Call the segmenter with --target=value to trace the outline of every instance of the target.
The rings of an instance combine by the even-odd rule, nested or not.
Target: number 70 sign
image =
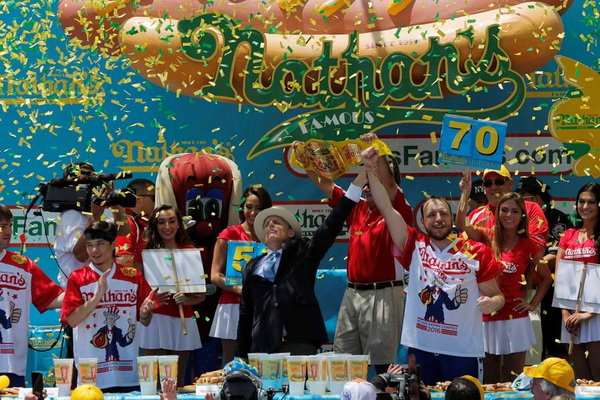
[[[445,115],[442,126],[438,159],[438,163],[454,164],[489,169],[499,169],[502,163],[507,124],[503,122],[488,121],[453,115]]]

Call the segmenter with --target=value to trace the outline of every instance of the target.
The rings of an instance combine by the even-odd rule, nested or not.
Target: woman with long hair
[[[140,346],[144,355],[179,355],[178,366],[177,387],[184,386],[185,373],[191,351],[201,347],[200,337],[192,307],[205,299],[205,295],[200,293],[182,293],[160,292],[156,293],[161,303],[153,310],[154,318],[149,326],[141,329],[141,341]],[[145,233],[146,242],[144,249],[195,249],[193,242],[186,232],[182,216],[176,207],[169,205],[163,205],[158,207],[152,212]],[[137,249],[134,262],[136,268],[142,268],[142,249]],[[183,306],[187,335],[183,334],[179,311],[179,305]]]
[[[518,193],[508,193],[500,198],[496,210],[493,239],[491,244],[496,258],[504,264],[504,269],[500,277],[500,288],[505,297],[505,306],[496,313],[484,315],[484,345],[486,354],[484,361],[484,379],[486,383],[512,381],[512,371],[522,371],[525,364],[526,352],[536,343],[532,324],[528,313],[536,309],[553,281],[546,263],[540,261],[543,257],[543,248],[528,236],[528,218],[524,201]],[[529,292],[535,282],[538,275],[539,281],[534,297],[529,301]]]
[[[575,227],[566,231],[560,240],[556,261],[556,268],[557,274],[562,260],[599,264],[600,244],[599,203],[600,199],[600,187],[598,183],[592,182],[581,187],[577,195],[576,204],[576,214]],[[572,358],[576,378],[600,381],[600,318],[598,314],[587,312],[578,312],[562,309],[563,322],[561,337],[561,343],[569,343],[571,334],[575,334]]]
[[[223,354],[223,364],[231,361],[234,357],[239,316],[239,308],[242,286],[230,286],[225,284],[225,278],[228,245],[228,241],[261,242],[254,231],[254,219],[259,212],[272,206],[272,201],[270,195],[264,188],[257,186],[250,186],[244,190],[239,213],[240,224],[229,227],[222,231],[217,240],[214,250],[211,272],[211,282],[222,289],[221,295],[209,336],[221,339]]]

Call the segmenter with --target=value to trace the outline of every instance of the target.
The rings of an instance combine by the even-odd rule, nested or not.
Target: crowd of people
[[[269,192],[258,184],[244,190],[239,212],[239,223],[222,230],[215,244],[209,278],[222,291],[209,336],[221,340],[223,363],[252,352],[288,352],[292,354],[315,354],[328,338],[315,290],[316,270],[346,222],[349,235],[347,266],[348,283],[339,311],[334,341],[335,352],[368,355],[377,373],[384,373],[396,360],[399,344],[405,345],[420,367],[422,381],[429,385],[463,376],[475,376],[488,383],[508,381],[525,367],[525,354],[536,341],[529,313],[541,308],[543,357],[568,358],[566,343],[573,341],[572,361],[576,377],[600,381],[600,319],[597,314],[552,307],[553,281],[562,260],[597,264],[600,247],[600,184],[588,183],[578,191],[573,219],[553,208],[548,185],[533,176],[521,178],[516,189],[512,174],[503,166],[498,170],[484,170],[481,180],[473,181],[467,169],[460,182],[461,199],[455,211],[444,197],[428,196],[415,216],[400,187],[400,173],[394,158],[380,157],[376,146],[362,151],[363,168],[346,191],[312,170],[306,174],[327,197],[333,210],[311,238],[303,237],[298,219],[283,207],[273,206]],[[27,328],[31,303],[40,311],[61,308],[61,320],[71,328],[70,358],[96,357],[107,365],[98,369],[98,386],[106,391],[128,391],[137,387],[135,361],[136,355],[179,355],[178,386],[184,385],[189,355],[202,346],[192,307],[204,301],[205,293],[158,292],[146,283],[142,253],[146,249],[196,249],[180,211],[169,203],[155,207],[155,188],[151,181],[136,178],[128,186],[137,196],[133,209],[111,204],[112,221],[102,216],[108,206],[92,203],[90,211],[68,210],[61,213],[54,245],[61,272],[56,285],[28,258],[9,250],[13,218],[10,209],[0,205],[0,345],[0,373],[8,374],[15,385],[24,385]],[[229,241],[263,242],[267,250],[243,266],[243,285],[231,286],[224,283]],[[64,178],[74,180],[97,174],[90,163],[73,163],[65,168]],[[525,371],[543,391],[550,392],[543,375],[542,365]],[[368,144],[377,138],[373,133],[360,137]],[[470,387],[469,380],[456,381],[457,387]],[[405,289],[404,271],[408,271],[408,285]]]

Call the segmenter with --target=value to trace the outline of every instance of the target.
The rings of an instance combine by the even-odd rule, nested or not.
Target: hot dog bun
[[[178,22],[206,13],[223,13],[238,22],[240,30],[247,26],[264,33],[263,73],[261,78],[264,85],[270,84],[273,69],[284,57],[304,62],[310,66],[323,52],[323,42],[332,41],[331,57],[338,57],[349,47],[349,32],[358,31],[358,56],[377,61],[392,53],[402,52],[416,58],[426,53],[432,37],[438,37],[441,44],[455,44],[459,50],[459,65],[463,65],[468,57],[478,62],[484,53],[487,39],[487,26],[500,24],[500,44],[509,56],[513,70],[521,74],[533,71],[548,63],[557,52],[562,41],[563,27],[559,12],[563,12],[573,0],[553,0],[525,3],[520,0],[501,0],[490,4],[488,0],[471,0],[467,2],[452,0],[413,0],[394,16],[388,12],[389,0],[371,0],[372,8],[368,9],[365,1],[355,0],[325,18],[319,12],[325,0],[296,1],[292,0],[216,0],[212,2],[180,0],[143,0],[132,5],[131,0],[98,1],[60,0],[61,20],[67,33],[84,44],[111,55],[125,54],[141,74],[156,84],[193,97],[214,81],[219,70],[223,49],[227,49],[224,34],[216,27],[207,25],[201,29],[217,41],[216,52],[200,63],[183,54]],[[236,101],[250,102],[244,92],[244,75],[249,67],[247,60],[254,56],[249,47],[242,45],[237,50],[231,83],[237,93]],[[337,68],[331,84],[332,91],[343,90],[346,78],[343,68]],[[415,85],[422,80],[425,68],[417,66],[411,71]],[[472,45],[466,37],[457,37],[457,33],[473,27]],[[220,100],[234,101],[231,97]]]

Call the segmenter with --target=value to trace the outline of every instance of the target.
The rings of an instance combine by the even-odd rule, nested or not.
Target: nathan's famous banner
[[[505,165],[518,176],[534,174],[550,186],[558,208],[570,213],[572,197],[583,183],[600,177],[597,155],[600,120],[598,72],[598,12],[592,1],[548,0],[540,2],[475,0],[460,2],[445,0],[373,0],[369,1],[279,0],[209,1],[159,0],[15,0],[0,3],[0,104],[1,108],[0,201],[15,208],[15,247],[20,246],[52,277],[59,272],[49,248],[55,236],[57,214],[25,212],[42,183],[61,176],[63,167],[71,161],[89,161],[104,173],[132,170],[134,177],[154,179],[161,161],[172,154],[192,152],[221,155],[235,161],[241,170],[242,186],[261,184],[270,191],[275,201],[298,214],[309,236],[329,212],[323,196],[301,170],[289,164],[289,145],[294,141],[316,139],[339,142],[375,131],[399,161],[403,177],[402,186],[413,206],[432,194],[458,199],[461,167],[437,164],[441,124],[446,114],[501,121],[508,125],[504,156]],[[345,244],[336,244],[320,266],[324,269],[344,269]],[[357,167],[337,181],[346,187]]]

